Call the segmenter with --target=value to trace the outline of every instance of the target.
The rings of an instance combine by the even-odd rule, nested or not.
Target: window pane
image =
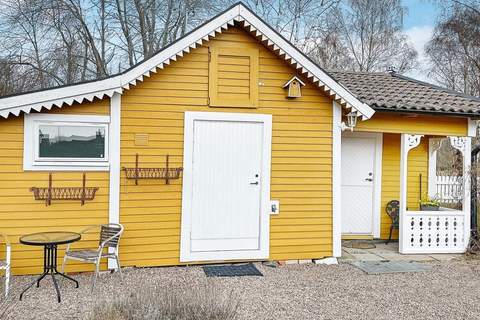
[[[39,158],[96,158],[103,159],[105,156],[105,127],[101,126],[80,126],[58,125],[39,125]]]

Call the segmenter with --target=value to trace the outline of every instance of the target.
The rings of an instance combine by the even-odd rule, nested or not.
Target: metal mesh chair
[[[11,251],[11,245],[6,234],[0,233],[0,238],[3,238],[5,245],[5,258],[4,260],[0,260],[0,270],[5,270],[5,297],[9,296],[8,295],[9,290],[10,272]]]
[[[399,201],[397,200],[392,200],[387,203],[386,210],[387,215],[391,218],[391,224],[390,228],[389,237],[386,243],[387,244],[391,241],[392,233],[393,229],[399,229]]]
[[[94,229],[100,229],[100,234],[99,245],[97,249],[77,250],[70,250],[70,243],[67,246],[62,267],[62,272],[63,274],[66,261],[69,259],[95,264],[95,270],[92,283],[92,290],[93,290],[99,271],[100,263],[102,258],[111,258],[116,260],[117,268],[121,278],[123,279],[118,253],[119,253],[119,246],[120,238],[124,230],[123,224],[104,224],[102,225],[95,225],[87,228],[80,232],[82,235]]]

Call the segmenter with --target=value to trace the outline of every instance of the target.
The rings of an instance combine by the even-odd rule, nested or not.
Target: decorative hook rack
[[[80,200],[82,207],[85,203],[85,201],[94,199],[96,192],[100,188],[96,187],[86,187],[86,175],[87,174],[83,173],[83,182],[82,187],[52,187],[52,173],[49,173],[49,182],[48,187],[31,187],[30,190],[34,195],[35,200],[45,200],[47,206],[51,205],[51,200]]]
[[[180,175],[183,170],[183,167],[169,168],[169,156],[167,153],[166,158],[165,167],[161,168],[139,168],[139,156],[140,155],[136,154],[135,163],[135,168],[129,168],[123,167],[127,179],[134,179],[137,186],[138,184],[138,179],[164,179],[166,182],[166,184],[169,184],[169,180],[174,179],[179,179]]]

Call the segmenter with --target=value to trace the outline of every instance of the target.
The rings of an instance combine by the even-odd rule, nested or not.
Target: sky
[[[404,21],[404,31],[409,37],[414,47],[417,51],[419,55],[418,58],[420,64],[418,70],[411,71],[407,75],[423,81],[434,82],[428,78],[427,72],[425,71],[428,65],[424,50],[424,45],[428,42],[432,35],[436,19],[439,14],[439,8],[435,5],[434,1],[422,0],[402,0],[404,6],[408,7],[408,14]]]

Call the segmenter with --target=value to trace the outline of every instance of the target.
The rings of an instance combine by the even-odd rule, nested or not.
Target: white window
[[[108,170],[109,164],[109,116],[72,115],[28,114],[25,116],[24,133],[24,170]]]

